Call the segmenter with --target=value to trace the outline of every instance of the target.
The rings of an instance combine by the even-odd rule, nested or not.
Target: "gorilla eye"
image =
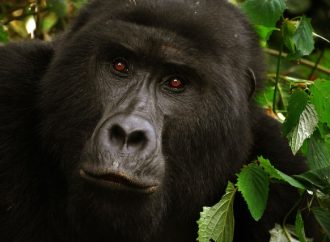
[[[112,68],[115,74],[123,76],[127,76],[129,72],[129,65],[127,60],[123,58],[115,58],[112,64]]]
[[[166,89],[171,90],[169,91],[179,92],[177,93],[182,92],[184,91],[186,82],[182,78],[176,77],[170,77],[166,82]]]

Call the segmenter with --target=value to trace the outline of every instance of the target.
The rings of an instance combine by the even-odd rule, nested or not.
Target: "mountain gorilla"
[[[276,167],[291,175],[305,170],[302,160],[293,157],[285,140],[280,137],[279,124],[259,111],[253,101],[253,93],[260,88],[264,68],[257,38],[244,16],[225,0],[196,1],[192,0],[95,0],[83,9],[69,30],[52,43],[34,42],[10,44],[0,49],[0,231],[2,241],[26,242],[77,241],[195,241],[197,236],[197,220],[202,207],[212,205],[221,199],[228,180],[233,179],[243,165],[261,155],[271,159]],[[235,202],[236,222],[234,241],[266,241],[275,222],[279,223],[295,201],[295,194],[279,184],[272,191],[269,207],[260,222],[254,222],[248,212],[244,201],[239,199]]]

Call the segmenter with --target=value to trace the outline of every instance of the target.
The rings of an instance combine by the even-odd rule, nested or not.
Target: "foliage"
[[[231,242],[233,240],[234,230],[234,220],[233,205],[235,194],[237,190],[231,182],[229,182],[225,193],[222,198],[217,204],[210,208],[205,206],[202,213],[201,211],[201,217],[198,222],[199,226],[199,234],[198,241],[203,242],[209,242],[211,239],[215,241],[227,242]]]
[[[260,219],[262,215],[266,208],[269,189],[269,182],[268,175],[259,165],[252,163],[242,169],[238,176],[237,185],[238,189],[242,194],[247,204],[252,216],[256,221]]]
[[[10,40],[15,40],[23,38],[36,38],[50,40],[53,35],[63,30],[68,23],[77,13],[77,10],[88,0],[30,0],[28,1],[18,0],[16,1],[0,1],[0,43],[6,43]]]
[[[267,84],[262,92],[257,95],[256,101],[261,106],[272,116],[283,122],[283,134],[288,138],[293,154],[299,153],[305,155],[311,171],[291,177],[276,169],[269,160],[260,157],[248,165],[244,166],[238,175],[236,184],[229,182],[226,190],[220,201],[212,207],[205,207],[198,222],[199,228],[198,240],[202,242],[214,241],[229,242],[233,240],[234,232],[234,218],[233,205],[236,194],[240,192],[247,204],[253,218],[258,221],[262,216],[267,204],[270,183],[275,182],[285,183],[297,189],[303,198],[306,194],[311,194],[308,198],[311,205],[308,209],[314,215],[324,232],[324,240],[330,240],[330,48],[327,40],[314,32],[310,18],[302,15],[292,17],[286,11],[298,12],[308,7],[309,0],[228,0],[242,9],[250,19],[260,37],[261,44],[268,55],[269,65]],[[52,40],[53,36],[64,29],[80,8],[87,0],[18,0],[0,2],[0,45],[23,38],[37,38],[45,40]],[[294,241],[307,242],[311,240],[305,236],[303,219],[299,208],[296,213],[296,220],[294,225],[288,225],[285,220],[281,225],[277,224],[270,232],[271,242],[282,241]],[[322,48],[315,48],[320,41],[324,43]],[[297,201],[298,208],[302,199]],[[326,4],[330,5],[329,0],[325,0]]]
[[[324,234],[324,241],[330,240],[330,69],[330,61],[323,61],[327,66],[320,66],[323,56],[330,56],[330,50],[325,48],[320,51],[314,50],[315,42],[315,37],[324,38],[314,33],[310,19],[305,16],[298,16],[291,19],[284,17],[284,12],[287,7],[285,0],[255,0],[235,1],[231,0],[247,14],[253,24],[261,40],[261,44],[266,52],[277,57],[269,66],[275,69],[275,73],[270,69],[268,73],[269,80],[264,90],[256,97],[256,101],[272,115],[283,122],[283,135],[288,138],[293,154],[300,153],[305,155],[311,170],[305,173],[291,177],[276,169],[268,160],[261,157],[243,168],[237,176],[238,178],[234,188],[240,192],[245,200],[252,216],[256,221],[260,219],[266,207],[270,182],[281,182],[296,188],[302,195],[291,212],[296,210],[296,220],[294,225],[290,225],[283,221],[282,225],[277,224],[270,232],[271,242],[293,242],[297,241],[304,242],[313,241],[306,237],[303,218],[299,208],[307,193],[308,205],[308,211],[312,213],[323,230]],[[215,211],[211,208],[205,208],[199,221],[199,238],[204,238],[203,218],[207,217],[212,220],[207,224],[215,224],[214,217],[218,225],[226,222],[218,215],[209,216],[208,211]],[[294,72],[292,76],[281,74],[281,69],[290,68],[303,63],[305,71],[298,73]],[[269,48],[272,44],[272,36],[281,36],[277,41],[279,52]],[[214,234],[208,234],[208,239],[212,238],[215,241],[224,241],[215,239],[219,236],[214,229]],[[230,215],[231,213],[221,208],[217,213]],[[309,56],[314,62],[300,58]],[[225,194],[218,203],[224,203]],[[316,73],[321,77],[316,79]]]

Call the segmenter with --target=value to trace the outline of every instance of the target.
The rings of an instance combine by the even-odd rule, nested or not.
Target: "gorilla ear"
[[[256,88],[257,82],[256,77],[253,70],[250,68],[248,68],[249,78],[250,82],[250,86],[249,99],[254,95]]]

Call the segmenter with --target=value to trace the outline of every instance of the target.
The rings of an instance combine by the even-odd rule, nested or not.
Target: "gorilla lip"
[[[81,177],[87,181],[97,185],[115,190],[119,190],[132,192],[136,192],[146,194],[150,194],[156,191],[158,185],[156,184],[149,184],[141,182],[129,177],[124,174],[111,172],[110,173],[102,174],[99,175],[90,173],[82,169],[81,168],[79,172]]]

